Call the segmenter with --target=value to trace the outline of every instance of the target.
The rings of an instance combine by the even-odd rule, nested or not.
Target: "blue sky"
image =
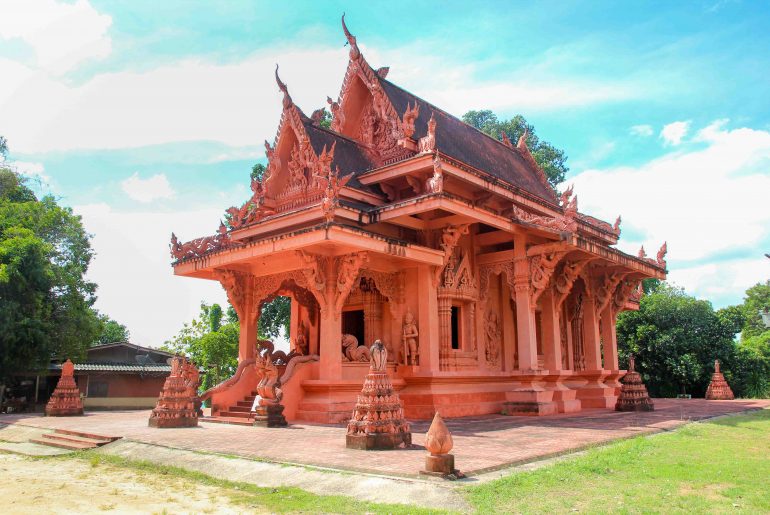
[[[265,2],[25,1],[10,0],[0,3],[0,133],[8,138],[16,167],[39,178],[41,191],[52,192],[82,215],[98,252],[90,275],[100,284],[99,308],[128,325],[138,343],[158,345],[196,312],[199,301],[224,301],[219,285],[171,276],[166,246],[171,229],[184,239],[214,232],[223,209],[247,198],[250,165],[264,158],[262,140],[273,139],[280,112],[280,97],[271,74],[277,61],[295,100],[307,113],[323,105],[327,94],[336,98],[348,57],[338,19],[343,11],[370,64],[391,66],[389,79],[459,116],[469,109],[492,108],[501,118],[520,113],[535,125],[540,136],[566,150],[581,210],[611,220],[623,214],[622,249],[634,253],[642,243],[651,255],[668,240],[670,279],[718,306],[739,302],[745,288],[770,276],[770,261],[761,255],[770,250],[770,81],[766,80],[770,63],[770,8],[759,2],[713,1],[673,2],[478,2],[471,11],[467,2]]]

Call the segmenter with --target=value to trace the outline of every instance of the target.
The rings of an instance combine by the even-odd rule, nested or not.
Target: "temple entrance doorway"
[[[356,310],[350,310],[342,312],[342,334],[349,334],[355,336],[360,345],[370,346],[373,342],[365,342],[364,309],[358,309]]]

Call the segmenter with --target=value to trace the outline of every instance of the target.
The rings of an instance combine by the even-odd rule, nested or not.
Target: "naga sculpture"
[[[354,335],[348,334],[343,334],[341,343],[342,345],[343,358],[345,361],[356,362],[368,362],[371,357],[370,351],[365,345],[359,345],[358,339]]]

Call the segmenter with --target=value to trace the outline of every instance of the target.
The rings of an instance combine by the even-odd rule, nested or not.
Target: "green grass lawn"
[[[770,410],[763,411],[700,423],[689,424],[671,433],[635,438],[592,450],[583,455],[532,472],[515,474],[468,490],[469,499],[479,512],[547,513],[560,512],[616,513],[683,512],[691,513],[722,512],[770,513]]]
[[[519,473],[478,486],[461,488],[478,513],[624,513],[721,512],[770,513],[770,409],[706,422],[689,424],[672,432],[631,439],[600,447],[531,472]],[[86,459],[98,471],[99,467],[123,467],[139,472],[148,482],[160,476],[173,476],[182,480],[193,489],[199,484],[221,488],[223,496],[246,511],[321,513],[428,513],[432,512],[411,506],[368,503],[341,496],[320,496],[295,488],[262,488],[246,483],[220,480],[199,472],[85,451],[64,457],[40,458],[45,460]]]

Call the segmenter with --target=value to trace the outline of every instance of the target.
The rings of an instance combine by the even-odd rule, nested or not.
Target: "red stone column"
[[[594,371],[603,369],[602,364],[600,343],[599,318],[596,309],[594,297],[587,297],[584,302],[583,315],[583,343],[585,355],[585,369],[589,371]]]
[[[238,361],[241,361],[254,358],[255,347],[258,336],[257,330],[259,317],[258,314],[249,314],[251,315],[240,319],[239,352]]]
[[[604,352],[604,369],[615,371],[619,369],[616,330],[616,316],[611,307],[612,301],[603,311],[601,318],[601,334]]]
[[[321,308],[320,321],[320,379],[325,380],[339,380],[342,376],[342,353],[341,340],[342,336],[341,319],[341,313],[331,306]]]
[[[421,373],[439,371],[439,349],[438,308],[437,289],[433,282],[433,275],[430,266],[423,265],[418,267],[417,274],[419,350],[419,365]]]
[[[541,315],[543,347],[545,358],[545,369],[553,371],[563,369],[562,362],[561,334],[560,329],[559,316],[555,309],[553,294],[550,289],[541,295]]]
[[[514,283],[516,310],[516,318],[518,353],[518,365],[520,370],[536,370],[538,363],[534,309],[531,305],[530,286],[530,275],[529,264],[526,254],[526,238],[522,236],[515,236],[514,241]]]

